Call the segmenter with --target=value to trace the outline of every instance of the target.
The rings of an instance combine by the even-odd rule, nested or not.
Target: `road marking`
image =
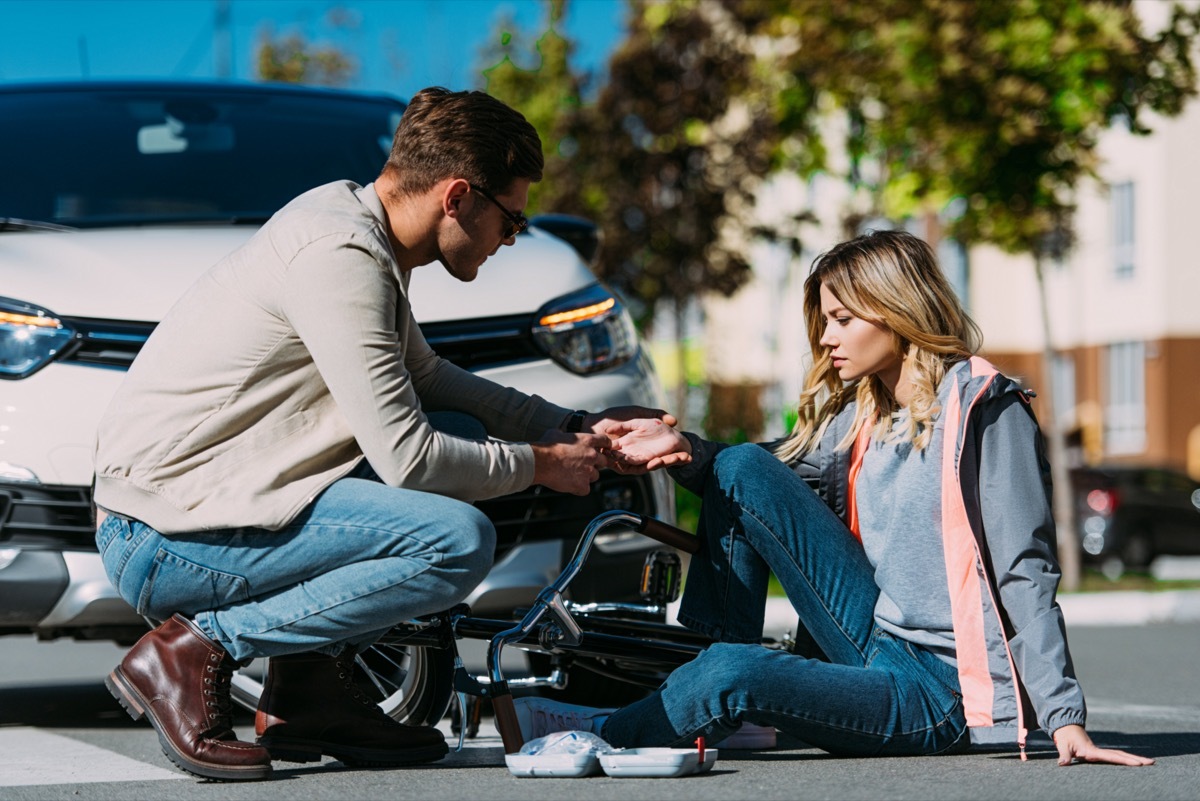
[[[0,787],[28,786],[35,785],[174,780],[186,778],[183,774],[144,763],[74,739],[33,729],[19,728],[0,728]]]
[[[1088,700],[1087,706],[1089,714],[1100,713],[1135,717],[1147,719],[1195,721],[1200,715],[1200,708],[1185,706],[1167,706],[1134,704],[1104,699]]]

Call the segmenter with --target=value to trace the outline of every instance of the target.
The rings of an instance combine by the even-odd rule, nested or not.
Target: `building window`
[[[1127,278],[1133,275],[1135,267],[1135,225],[1134,186],[1132,182],[1121,182],[1113,185],[1111,191],[1114,239],[1114,271],[1117,278]]]
[[[1145,371],[1145,347],[1143,342],[1126,342],[1111,344],[1107,350],[1105,428],[1105,451],[1111,455],[1120,455],[1141,453],[1145,450],[1146,442]]]

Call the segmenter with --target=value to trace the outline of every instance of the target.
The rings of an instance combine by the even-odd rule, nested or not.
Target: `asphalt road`
[[[132,722],[109,696],[100,679],[123,653],[109,644],[36,643],[26,638],[0,638],[0,800],[17,801],[48,799],[144,799],[148,801],[189,801],[193,799],[520,799],[686,799],[690,801],[745,799],[1048,799],[1177,799],[1200,800],[1200,621],[1111,627],[1082,625],[1069,631],[1077,670],[1090,703],[1089,731],[1098,743],[1156,757],[1156,766],[1139,769],[1086,765],[1059,767],[1049,739],[1031,740],[1030,761],[1022,764],[1015,753],[997,752],[935,758],[838,759],[785,737],[774,751],[723,753],[711,774],[677,779],[519,779],[507,773],[498,737],[486,724],[481,736],[435,765],[407,769],[351,770],[332,760],[306,766],[278,762],[274,781],[242,784],[205,782],[175,770],[162,755],[152,728]],[[252,723],[248,715],[239,720],[239,731],[249,736]]]

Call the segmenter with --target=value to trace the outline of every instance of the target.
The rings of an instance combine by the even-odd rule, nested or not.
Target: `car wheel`
[[[453,655],[446,649],[417,646],[375,644],[356,657],[356,680],[361,688],[378,703],[383,711],[397,721],[410,725],[435,725],[445,714],[451,701],[453,676]],[[258,659],[234,674],[231,687],[233,700],[250,711],[256,710],[263,689],[267,660]]]
[[[1146,531],[1137,531],[1128,538],[1121,550],[1121,558],[1126,569],[1144,569],[1148,567],[1152,559],[1152,550],[1150,544],[1150,537]]]

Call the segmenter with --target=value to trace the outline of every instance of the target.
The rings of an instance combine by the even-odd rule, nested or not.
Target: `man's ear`
[[[463,200],[470,191],[470,185],[467,180],[459,178],[447,180],[442,190],[441,196],[443,207],[443,213],[450,218],[457,218],[462,212],[462,206]]]

